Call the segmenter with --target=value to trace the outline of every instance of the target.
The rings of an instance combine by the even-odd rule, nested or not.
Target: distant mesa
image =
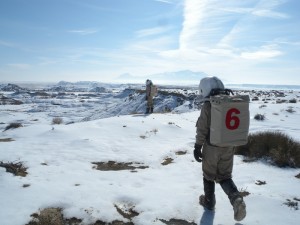
[[[13,84],[9,83],[9,84],[1,86],[0,85],[0,89],[1,91],[10,92],[16,92],[23,91],[27,90],[15,84]]]
[[[123,74],[118,77],[118,80],[127,81],[142,81],[148,79],[150,79],[158,81],[194,81],[198,82],[204,77],[209,76],[209,75],[203,72],[195,72],[188,70],[181,70],[183,71],[171,72],[167,72],[155,74],[144,76],[134,76],[128,73]]]
[[[57,84],[57,86],[65,86],[73,84],[71,82],[63,81],[59,81]]]
[[[91,92],[105,93],[107,91],[106,88],[102,87],[95,87],[89,90]]]
[[[123,73],[125,74],[121,74],[118,78],[120,80],[131,80],[142,79],[140,77],[136,76],[134,76],[128,73]]]
[[[49,91],[62,92],[74,91],[79,92],[86,92],[86,91],[90,92],[94,92],[103,93],[107,91],[105,87],[103,86],[111,86],[100,82],[94,81],[81,81],[75,82],[59,81],[58,83],[50,88],[49,87]]]

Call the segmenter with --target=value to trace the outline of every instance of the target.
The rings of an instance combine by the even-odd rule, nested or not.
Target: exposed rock
[[[5,96],[0,94],[0,105],[19,105],[24,103],[21,101],[6,97]]]

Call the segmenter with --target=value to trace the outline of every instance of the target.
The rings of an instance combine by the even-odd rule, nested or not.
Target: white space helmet
[[[148,79],[147,78],[146,83],[147,86],[152,84],[152,81]]]
[[[214,76],[212,77],[206,77],[202,79],[201,80],[199,86],[199,93],[200,97],[204,98],[208,97],[212,89],[218,88],[224,90],[224,86],[221,80],[218,78]]]

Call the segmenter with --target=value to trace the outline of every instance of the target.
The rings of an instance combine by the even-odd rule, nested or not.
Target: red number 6
[[[230,130],[234,130],[238,128],[240,123],[240,121],[238,117],[233,115],[234,114],[240,114],[240,111],[238,109],[234,108],[230,109],[229,109],[226,115],[226,127]],[[233,124],[232,122],[233,120]]]

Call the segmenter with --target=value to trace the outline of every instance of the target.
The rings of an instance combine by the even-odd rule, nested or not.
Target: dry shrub
[[[5,131],[11,129],[15,129],[23,126],[21,125],[23,124],[19,123],[15,122],[17,123],[11,123],[7,126],[6,127],[4,130]]]
[[[271,160],[272,163],[280,167],[300,167],[300,143],[292,139],[292,138],[281,132],[275,131],[266,131],[264,132],[260,132],[249,135],[248,142],[246,145],[237,147],[236,150],[236,154],[245,156],[252,159],[259,159],[263,158]]]
[[[27,225],[64,225],[64,221],[63,217],[62,210],[61,208],[45,208],[47,209],[40,210],[39,214],[36,213],[31,215],[33,218]]]
[[[297,112],[292,108],[294,107],[290,107],[285,111],[291,113]]]
[[[171,218],[170,220],[159,219],[161,222],[167,225],[198,225],[195,222],[189,221],[184,220],[180,219]]]
[[[156,134],[158,131],[158,129],[154,128],[156,129],[154,129],[151,131],[149,132],[153,132],[156,136]]]
[[[170,113],[172,110],[170,107],[166,106],[165,106],[163,110],[163,113]]]
[[[0,138],[0,142],[11,142],[15,140],[11,138],[2,138],[4,139]]]
[[[286,199],[286,202],[284,203],[283,204],[295,210],[299,210],[298,203],[297,201],[289,200],[291,199]]]
[[[174,159],[168,157],[164,159],[164,161],[160,164],[164,166],[171,164],[172,162],[173,164]]]
[[[121,207],[115,204],[114,206],[119,214],[123,217],[131,221],[134,217],[138,216],[139,214],[138,212],[134,210],[134,206],[132,207],[127,208],[125,205],[125,207]]]
[[[268,106],[264,104],[259,106],[260,109]]]
[[[40,209],[38,213],[34,213],[30,216],[32,217],[31,221],[26,224],[27,225],[83,225],[82,221],[84,221],[82,219],[74,217],[70,218],[65,218],[63,214],[63,210],[62,208],[58,208],[50,207],[51,208]],[[134,223],[132,222],[125,222],[117,220],[108,223],[101,220],[98,220],[93,223],[87,223],[90,225],[134,225]],[[130,220],[134,217],[138,215],[139,214],[131,209],[128,210],[129,214],[124,214],[123,215],[123,211],[117,209],[118,213],[122,212],[122,214],[121,214],[124,218],[128,218]]]
[[[58,125],[63,123],[63,119],[59,117],[56,117],[52,119],[52,124],[54,124]]]
[[[6,172],[14,174],[16,176],[20,176],[24,177],[28,174],[27,171],[27,167],[24,166],[22,162],[9,162],[5,163],[1,161],[0,162],[0,167],[2,167],[6,169]]]
[[[92,162],[92,164],[97,165],[92,168],[102,171],[115,171],[126,170],[130,170],[132,171],[136,169],[145,169],[149,168],[149,167],[137,162],[121,162],[110,161],[106,162]]]
[[[239,192],[242,197],[246,197],[246,196],[250,195],[250,191],[249,193],[246,189],[241,188],[241,190],[239,190]]]
[[[255,121],[256,120],[262,121],[265,120],[265,115],[260,114],[256,114],[254,117]]]

